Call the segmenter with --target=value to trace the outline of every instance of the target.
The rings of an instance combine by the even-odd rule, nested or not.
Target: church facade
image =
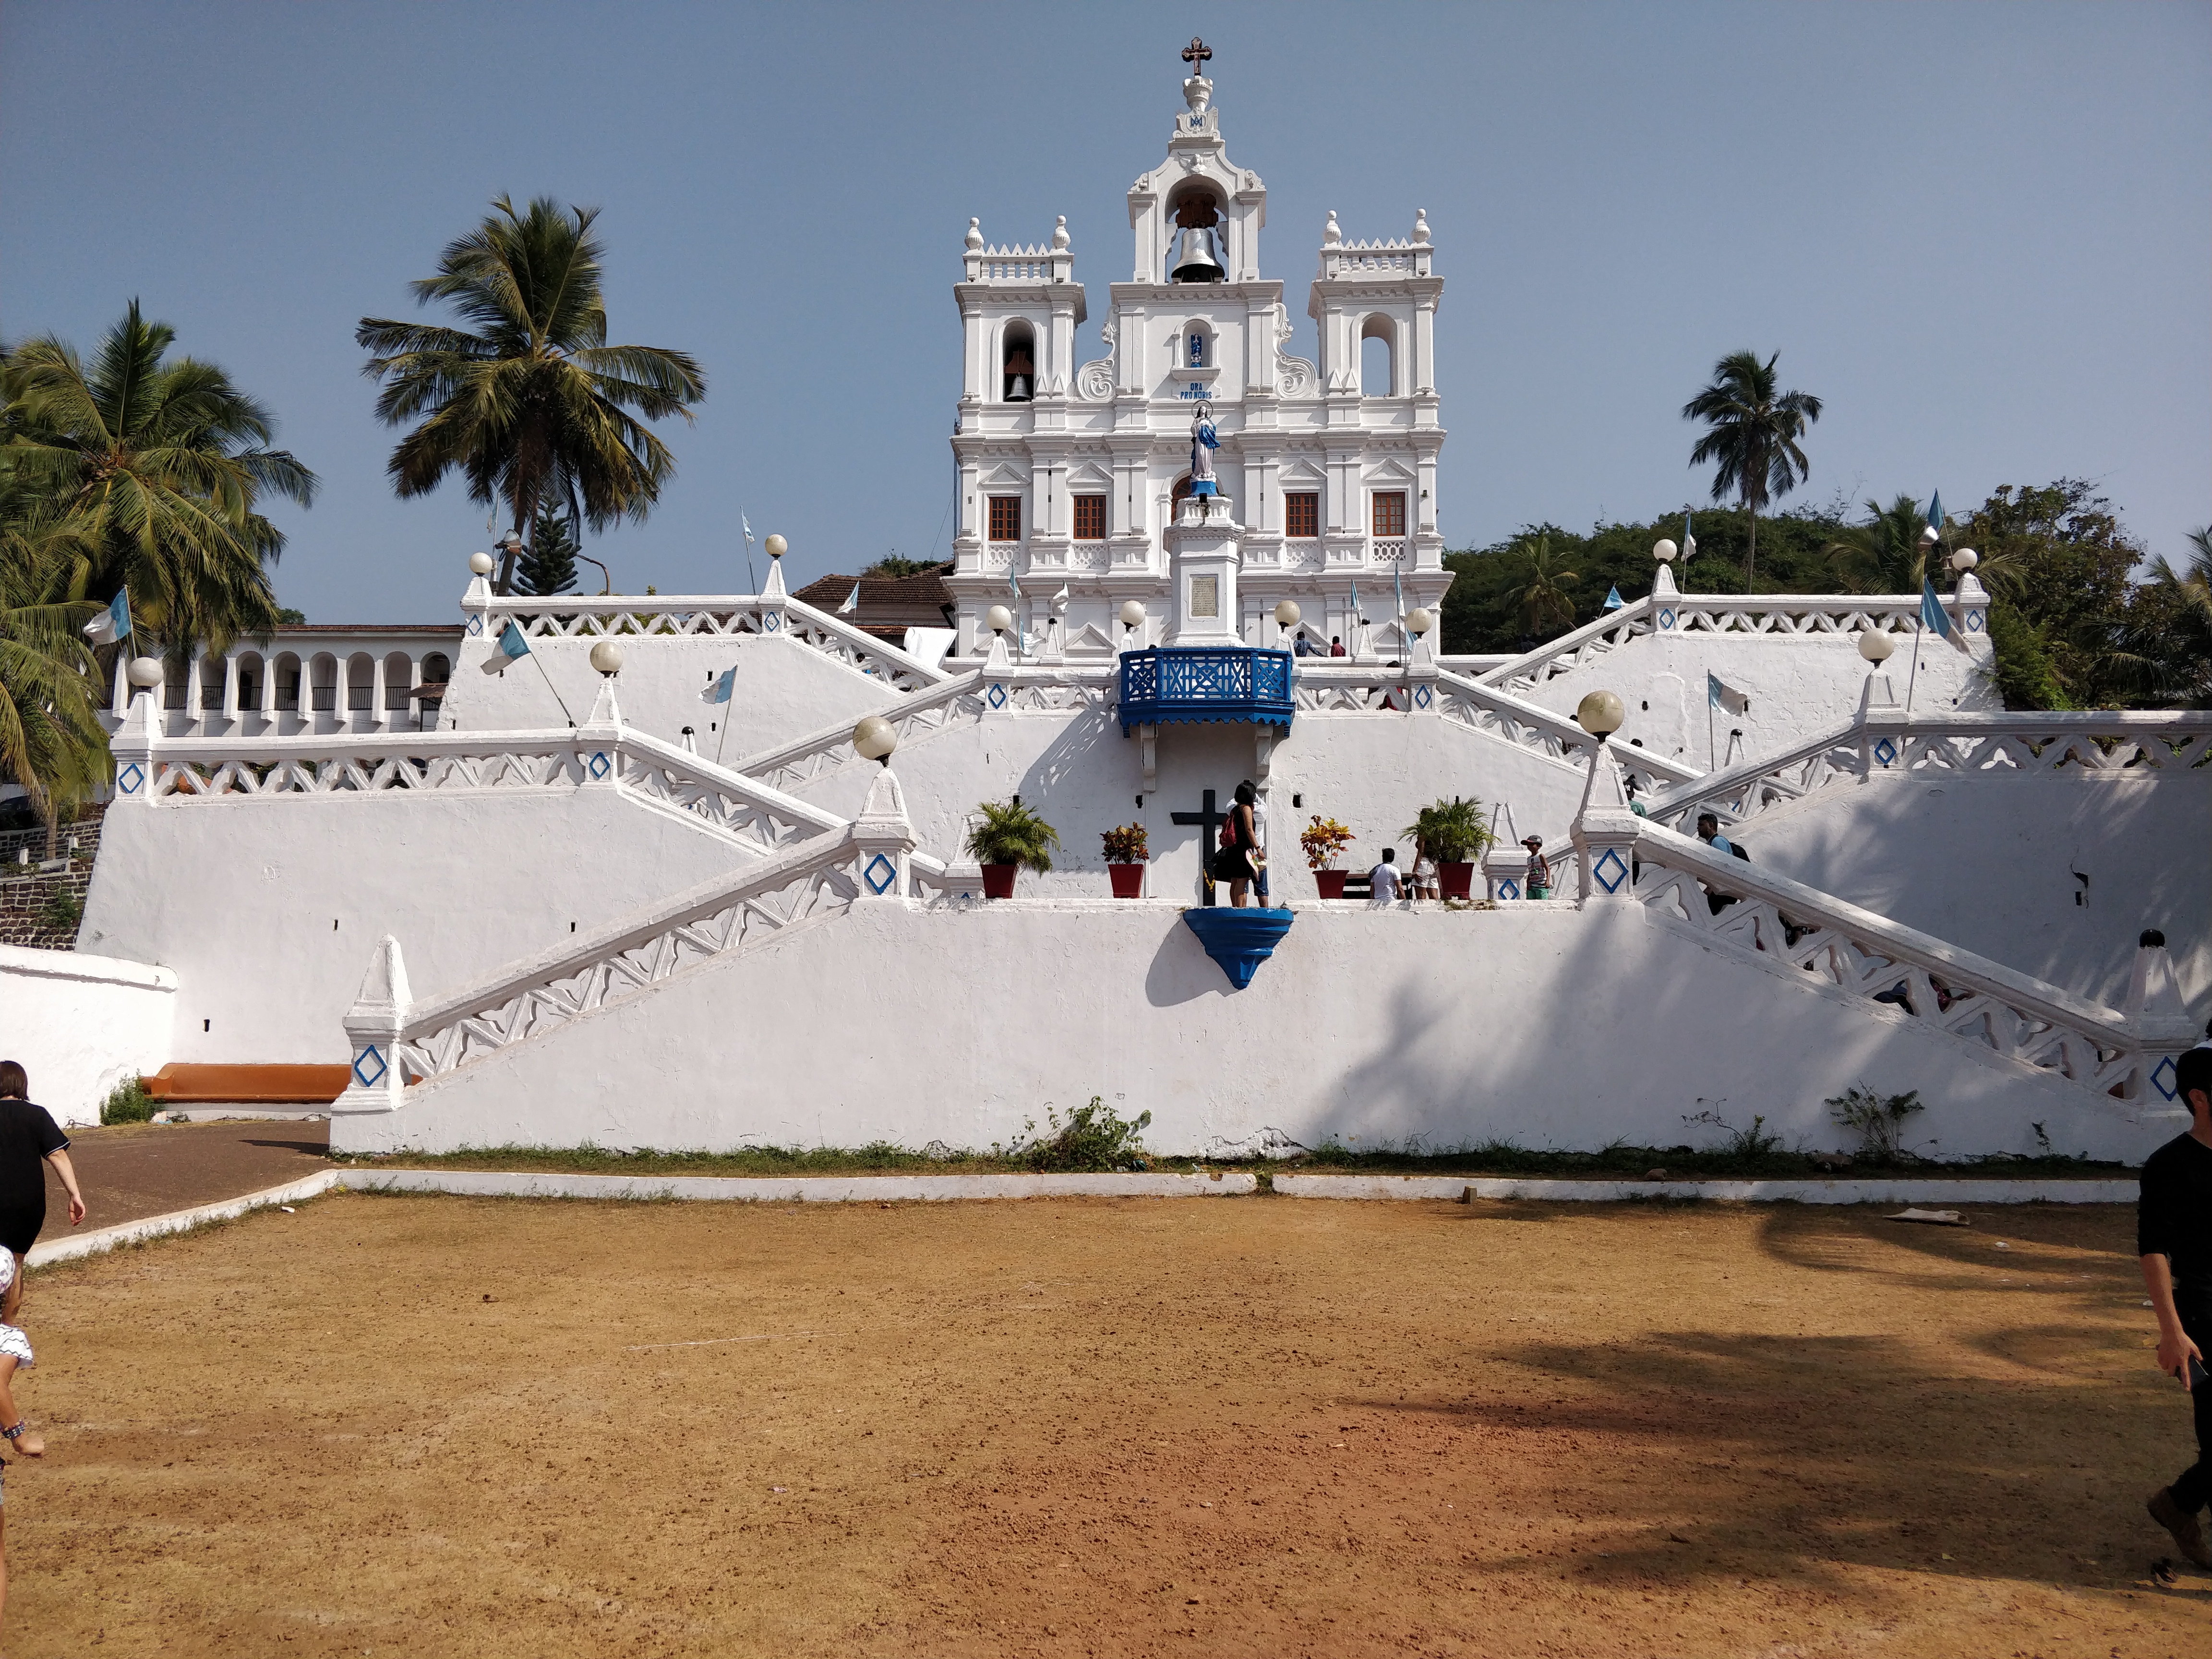
[[[1289,643],[1273,613],[1285,599],[1299,607],[1297,630],[1322,652],[1338,639],[1350,657],[1404,655],[1406,616],[1437,605],[1449,582],[1437,517],[1437,458],[1444,439],[1434,365],[1434,325],[1442,289],[1425,213],[1403,239],[1350,242],[1330,213],[1306,307],[1318,331],[1318,362],[1291,355],[1284,282],[1261,274],[1267,193],[1259,174],[1231,161],[1208,77],[1188,78],[1164,160],[1136,179],[1127,194],[1133,262],[1128,280],[1109,283],[1104,357],[1078,362],[1074,339],[1090,309],[1064,216],[1043,245],[992,248],[971,219],[956,295],[963,330],[963,380],[952,450],[958,475],[955,655],[980,657],[988,650],[990,608],[1006,605],[1017,656],[1106,660],[1126,646],[1218,637],[1256,647]],[[1203,412],[1217,434],[1219,495],[1203,517],[1206,571],[1195,592],[1177,564],[1179,505],[1189,490],[1194,417]],[[1133,627],[1121,620],[1132,599],[1146,614]],[[1230,569],[1210,581],[1224,551]]]

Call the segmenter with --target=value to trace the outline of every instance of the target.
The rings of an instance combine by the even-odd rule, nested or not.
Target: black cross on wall
[[[1214,860],[1218,829],[1226,817],[1217,807],[1217,792],[1207,788],[1201,793],[1201,811],[1195,812],[1170,812],[1170,821],[1178,825],[1198,825],[1202,827],[1201,857],[1201,876],[1210,875]],[[1211,881],[1201,880],[1201,905],[1210,908],[1215,900]]]

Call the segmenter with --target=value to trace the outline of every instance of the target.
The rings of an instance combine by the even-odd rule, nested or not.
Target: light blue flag
[[[1932,493],[1926,522],[1940,532],[1945,527],[1940,498],[1940,490]]]
[[[711,705],[729,703],[732,697],[735,670],[733,665],[712,680],[702,695],[702,702]]]
[[[85,625],[82,632],[96,646],[106,644],[131,635],[132,631],[126,588],[119,591],[107,609]]]
[[[1608,611],[1623,608],[1625,602],[1618,591],[1617,584],[1609,586],[1608,593],[1601,609]]]
[[[1708,706],[1734,714],[1747,713],[1750,700],[1747,694],[1727,685],[1709,671],[1708,675]]]
[[[1948,640],[1952,631],[1950,621],[1930,580],[1923,576],[1923,588],[1920,619],[1924,628]]]
[[[495,675],[531,653],[526,640],[518,624],[509,619],[483,665],[483,672]]]
[[[838,609],[837,614],[842,616],[854,615],[857,611],[860,596],[860,584],[856,580],[848,599]]]

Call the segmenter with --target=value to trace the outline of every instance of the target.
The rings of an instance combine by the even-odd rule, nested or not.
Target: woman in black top
[[[2155,1363],[2189,1389],[2199,1455],[2197,1462],[2148,1500],[2149,1513],[2171,1534],[2185,1556],[2200,1566],[2212,1567],[2212,1545],[2207,1541],[2198,1515],[2212,1499],[2212,1375],[2206,1369],[2206,1354],[2212,1352],[2212,1048],[2201,1047],[2180,1055],[2175,1066],[2175,1096],[2191,1110],[2192,1128],[2151,1153],[2142,1166],[2138,1218],[2138,1250],[2142,1274],[2156,1312],[2160,1334]]]
[[[1214,878],[1230,883],[1232,907],[1242,908],[1246,902],[1248,884],[1257,872],[1254,856],[1259,853],[1253,807],[1257,792],[1250,782],[1243,782],[1235,790],[1235,803],[1223,825],[1220,848],[1215,856]]]
[[[0,1305],[0,1323],[14,1324],[23,1291],[25,1259],[46,1222],[46,1188],[43,1162],[52,1162],[69,1195],[69,1216],[72,1225],[82,1222],[86,1211],[68,1153],[69,1139],[46,1109],[27,1101],[27,1076],[20,1063],[0,1060],[0,1245],[13,1252],[15,1272]]]

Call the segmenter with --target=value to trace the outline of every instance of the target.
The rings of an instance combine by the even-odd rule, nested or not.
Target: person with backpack
[[[1245,908],[1249,884],[1264,862],[1256,827],[1255,810],[1257,797],[1254,785],[1247,781],[1237,785],[1231,810],[1222,823],[1219,845],[1213,860],[1212,877],[1230,884],[1232,908]]]

